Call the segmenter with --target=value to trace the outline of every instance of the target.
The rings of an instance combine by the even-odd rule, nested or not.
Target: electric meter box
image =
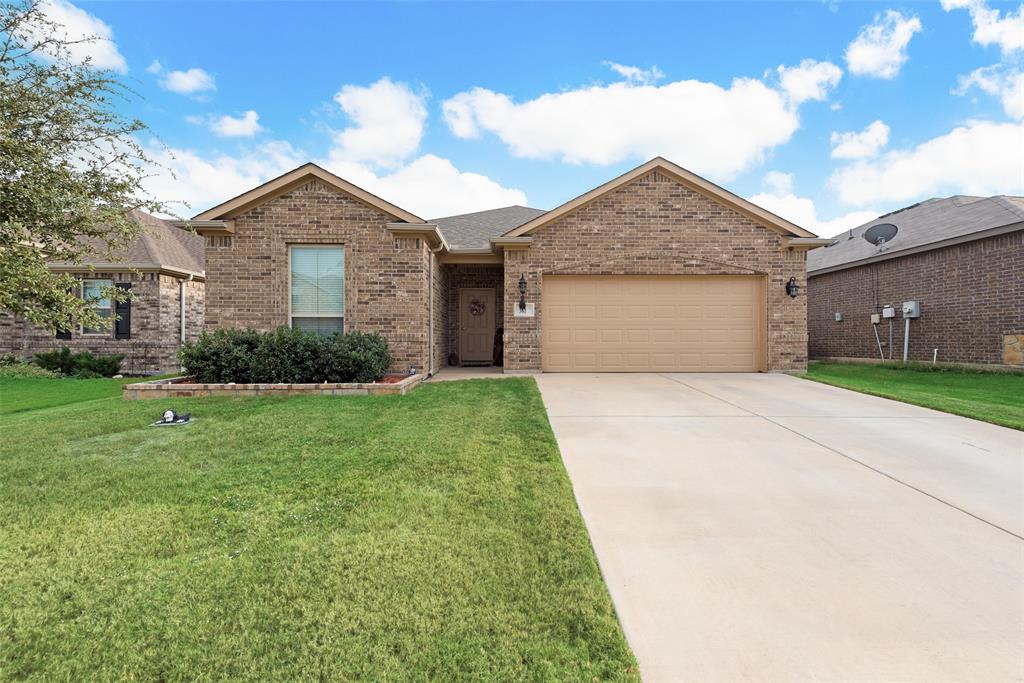
[[[890,319],[895,317],[895,308],[891,305],[885,305],[882,310],[882,318]]]
[[[902,304],[902,314],[904,318],[916,318],[920,317],[920,302],[915,300],[905,301]]]

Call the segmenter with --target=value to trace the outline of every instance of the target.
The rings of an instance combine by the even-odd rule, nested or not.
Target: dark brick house
[[[911,319],[908,354],[909,360],[991,364],[1024,365],[1024,198],[1002,196],[988,197],[955,196],[928,200],[880,217],[835,238],[828,247],[811,252],[807,258],[809,351],[811,359],[842,358],[873,359],[902,359],[905,323],[902,313],[903,301],[919,301],[920,317]],[[882,223],[896,226],[896,235],[881,246],[863,239],[866,231]],[[884,318],[885,305],[894,306],[895,318]],[[880,316],[877,326],[872,323],[872,315]]]
[[[491,364],[497,342],[503,339],[505,371],[749,371],[802,369],[807,361],[806,297],[789,297],[785,286],[792,280],[803,292],[806,251],[826,241],[668,161],[657,158],[549,212],[517,206],[426,221],[310,163],[197,215],[190,223],[206,240],[206,328],[247,327],[267,330],[283,324],[324,332],[358,330],[383,334],[393,351],[395,372],[433,372],[447,364]]]
[[[118,304],[110,299],[96,299],[96,307],[102,316],[117,319],[109,330],[91,330],[80,327],[56,332],[37,327],[14,315],[0,312],[0,352],[29,357],[34,353],[63,347],[103,354],[123,354],[122,372],[138,374],[172,371],[179,368],[176,353],[183,339],[196,339],[203,329],[205,272],[203,238],[174,226],[171,222],[137,211],[132,214],[143,227],[142,234],[122,253],[117,254],[108,262],[94,262],[86,265],[55,262],[48,265],[53,270],[73,274],[80,282],[80,293],[89,298],[112,285],[132,291],[131,301]]]

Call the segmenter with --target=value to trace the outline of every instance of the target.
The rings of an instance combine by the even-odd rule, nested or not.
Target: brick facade
[[[207,291],[206,296],[206,328],[230,327],[269,330],[289,323],[289,245],[336,244],[345,247],[345,329],[380,333],[388,342],[394,359],[393,372],[406,373],[412,366],[423,372],[429,365],[428,335],[431,298],[427,293],[432,257],[423,239],[393,237],[385,227],[398,219],[321,182],[315,178],[236,216],[234,235],[207,237],[206,254]]]
[[[903,321],[899,311],[902,300],[920,300],[922,317],[911,321],[909,359],[931,362],[934,349],[938,349],[938,361],[993,364],[1003,363],[1005,337],[1024,334],[1024,231],[998,236],[812,276],[808,288],[809,357],[880,358],[870,319],[871,313],[880,313],[882,305],[890,303],[898,308],[893,327],[893,358],[902,359]],[[887,356],[888,324],[882,323],[878,330]],[[836,312],[843,314],[843,322],[834,321]]]
[[[505,368],[512,370],[539,369],[543,303],[540,292],[545,274],[573,274],[764,275],[767,279],[767,369],[772,370],[797,370],[805,368],[807,359],[806,300],[804,293],[805,252],[785,248],[782,236],[720,203],[681,184],[655,170],[537,229],[529,249],[506,251],[504,273]],[[512,306],[519,299],[518,280],[524,273],[528,282],[527,301],[536,303],[536,317],[516,319]],[[801,295],[791,300],[783,288],[791,276],[801,285]]]
[[[111,280],[117,283],[132,283],[132,291],[130,340],[114,340],[113,330],[102,335],[85,335],[73,329],[70,339],[58,339],[53,332],[32,325],[19,317],[0,313],[0,352],[10,352],[29,359],[34,353],[67,347],[74,351],[86,350],[98,354],[123,354],[122,373],[133,374],[176,371],[180,368],[176,354],[180,344],[181,326],[179,279],[165,274],[124,272],[75,273],[76,277]],[[185,280],[186,338],[192,341],[202,332],[204,312],[204,282]]]

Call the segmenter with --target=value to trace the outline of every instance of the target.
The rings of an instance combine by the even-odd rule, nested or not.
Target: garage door
[[[763,278],[736,276],[543,276],[542,313],[542,369],[549,372],[634,372],[757,371],[763,369],[765,327]]]

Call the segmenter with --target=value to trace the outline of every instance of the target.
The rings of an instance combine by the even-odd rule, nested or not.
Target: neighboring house
[[[903,301],[919,301],[921,317],[911,320],[908,357],[912,360],[951,362],[1024,365],[1024,198],[1002,196],[988,197],[957,196],[931,199],[885,215],[834,238],[829,246],[807,255],[810,358],[902,358],[904,336]],[[895,236],[881,246],[863,239],[865,231],[883,223],[895,226]],[[877,342],[870,317],[889,303],[895,308],[895,318],[881,320]],[[889,342],[890,319],[893,331],[891,348]]]
[[[203,238],[143,212],[135,211],[132,216],[143,225],[143,233],[122,253],[115,254],[108,262],[92,262],[87,265],[53,262],[48,265],[52,270],[69,273],[81,281],[79,293],[90,298],[112,284],[132,292],[131,300],[121,303],[103,299],[96,301],[96,309],[103,317],[117,318],[109,330],[72,329],[53,332],[35,326],[16,316],[0,313],[0,351],[26,356],[42,351],[64,347],[104,354],[123,354],[122,372],[136,374],[170,371],[179,368],[176,353],[183,339],[195,339],[203,329],[204,305],[204,267]]]
[[[512,207],[426,221],[310,163],[196,216],[189,224],[206,237],[206,328],[249,327],[267,330],[283,324],[326,332],[345,330],[380,332],[390,344],[396,372],[433,372],[450,362],[489,365],[494,357],[499,328],[503,328],[505,371],[746,371],[803,369],[807,360],[806,299],[803,294],[806,250],[825,243],[801,228],[659,157],[551,211]],[[791,298],[785,286],[792,280],[801,293]]]

